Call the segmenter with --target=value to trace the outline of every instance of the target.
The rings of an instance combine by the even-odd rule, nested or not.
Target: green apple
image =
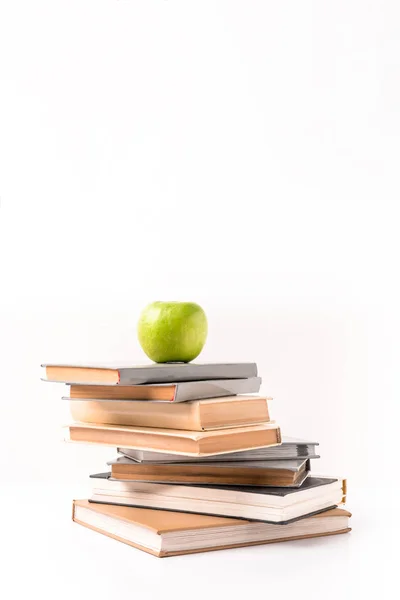
[[[190,302],[167,302],[157,301],[148,305],[141,313],[138,324],[138,335],[139,341],[144,351],[149,358],[158,363],[173,362],[190,362],[199,355],[206,341],[208,327],[205,312],[198,304]]]

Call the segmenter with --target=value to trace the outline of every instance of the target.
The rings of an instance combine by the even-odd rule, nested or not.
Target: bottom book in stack
[[[214,550],[325,536],[349,532],[349,523],[350,512],[336,508],[284,525],[280,525],[243,520],[186,513],[92,503],[85,500],[75,500],[73,506],[73,520],[91,529],[159,557],[163,557]]]

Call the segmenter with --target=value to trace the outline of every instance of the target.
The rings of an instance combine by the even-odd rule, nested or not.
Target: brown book
[[[350,532],[349,519],[351,515],[348,511],[336,508],[286,525],[276,525],[235,519],[183,513],[90,503],[86,500],[74,500],[72,519],[81,525],[158,557],[163,557],[230,548],[317,537]]]
[[[160,401],[173,402],[178,384],[157,384],[153,385],[149,384],[135,385],[104,385],[72,384],[70,387],[70,398],[83,399],[127,400],[156,401]]]
[[[146,402],[131,400],[95,400],[73,399],[69,401],[71,415],[74,421],[88,423],[180,429],[196,431],[206,430],[224,427],[234,427],[266,422],[270,420],[267,401],[267,397],[249,396],[231,396],[227,397],[171,404],[160,402]]]
[[[172,464],[148,463],[138,463],[125,457],[121,457],[108,463],[111,467],[111,477],[114,479],[157,482],[162,483],[182,483],[205,484],[259,486],[290,487],[299,487],[308,474],[310,466],[307,459],[296,460],[223,462],[201,463],[176,463]]]
[[[128,448],[143,449],[190,456],[204,456],[270,446],[281,444],[280,428],[276,425],[271,423],[228,429],[222,429],[204,432],[197,432],[182,430],[105,425],[83,424],[76,423],[69,426],[66,439],[70,441],[108,445],[116,447],[121,446]]]

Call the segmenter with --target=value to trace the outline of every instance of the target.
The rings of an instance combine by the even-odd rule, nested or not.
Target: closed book
[[[349,521],[351,515],[348,511],[338,508],[283,526],[278,526],[265,523],[257,523],[234,519],[182,513],[91,503],[86,500],[74,500],[72,519],[80,525],[158,557],[164,557],[215,550],[310,538],[350,532]]]
[[[293,521],[336,506],[344,502],[346,494],[346,481],[341,479],[322,477],[307,477],[299,488],[247,486],[188,484],[170,484],[112,479],[110,473],[91,475],[92,491],[91,501],[123,505],[232,517],[269,522],[283,525]]]
[[[91,443],[114,446],[122,446],[135,449],[158,450],[174,454],[200,457],[210,455],[238,451],[236,450],[269,446],[279,444],[281,440],[279,427],[273,423],[261,424],[245,427],[241,427],[200,432],[168,429],[89,424],[75,423],[67,428],[66,437],[68,441]]]
[[[261,377],[255,377],[244,379],[232,379],[197,381],[188,381],[164,384],[120,385],[104,385],[74,384],[70,386],[70,398],[77,399],[112,400],[163,401],[169,403],[177,403],[200,399],[205,399],[243,394],[254,394],[259,392],[261,384]]]
[[[115,364],[72,365],[64,364],[44,364],[47,380],[56,382],[93,384],[122,385],[175,382],[222,379],[243,379],[257,377],[257,367],[255,363],[212,363],[208,364],[184,363],[173,363],[157,364],[153,363],[145,365]]]
[[[164,464],[156,463],[138,463],[126,457],[120,457],[107,463],[111,468],[111,477],[115,479],[158,482],[163,483],[170,483],[232,485],[285,487],[299,487],[308,475],[310,468],[309,459],[286,461],[268,461],[224,462],[200,463],[202,462]]]
[[[198,431],[256,424],[270,421],[267,401],[266,397],[246,395],[248,396],[233,396],[171,404],[163,402],[154,402],[130,400],[82,399],[68,399],[72,418],[76,422],[176,429]]]
[[[320,457],[316,453],[317,442],[311,442],[304,440],[283,436],[281,444],[276,446],[234,452],[227,454],[220,454],[217,456],[211,456],[200,458],[185,458],[185,462],[203,462],[207,463],[216,461],[226,461],[287,460],[304,459],[308,458],[312,459]],[[182,462],[182,458],[172,454],[150,451],[125,448],[117,448],[119,453],[137,462],[144,463],[165,463]]]

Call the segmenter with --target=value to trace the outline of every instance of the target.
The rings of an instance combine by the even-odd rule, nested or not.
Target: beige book
[[[281,443],[281,436],[279,427],[272,423],[262,424],[245,427],[198,432],[183,430],[105,425],[100,425],[76,423],[68,426],[66,440],[71,441],[108,445],[116,447],[121,446],[128,448],[141,449],[191,456],[204,456],[277,445]]]
[[[278,525],[227,518],[193,514],[90,503],[86,500],[74,500],[73,505],[73,513],[72,517],[75,522],[100,533],[158,557],[163,557],[215,550],[318,537],[350,532],[349,519],[351,515],[348,511],[336,508],[286,525]]]
[[[234,427],[266,422],[270,420],[268,409],[267,398],[259,396],[232,396],[205,400],[199,400],[174,404],[155,402],[128,400],[98,400],[70,399],[69,403],[71,415],[74,421],[86,423],[121,425],[199,431],[225,427]]]
[[[299,487],[281,487],[245,486],[218,484],[181,484],[131,480],[113,479],[108,472],[90,475],[92,487],[91,501],[101,503],[169,510],[270,522],[282,525],[337,506],[345,501],[346,492],[344,479],[308,476]]]

